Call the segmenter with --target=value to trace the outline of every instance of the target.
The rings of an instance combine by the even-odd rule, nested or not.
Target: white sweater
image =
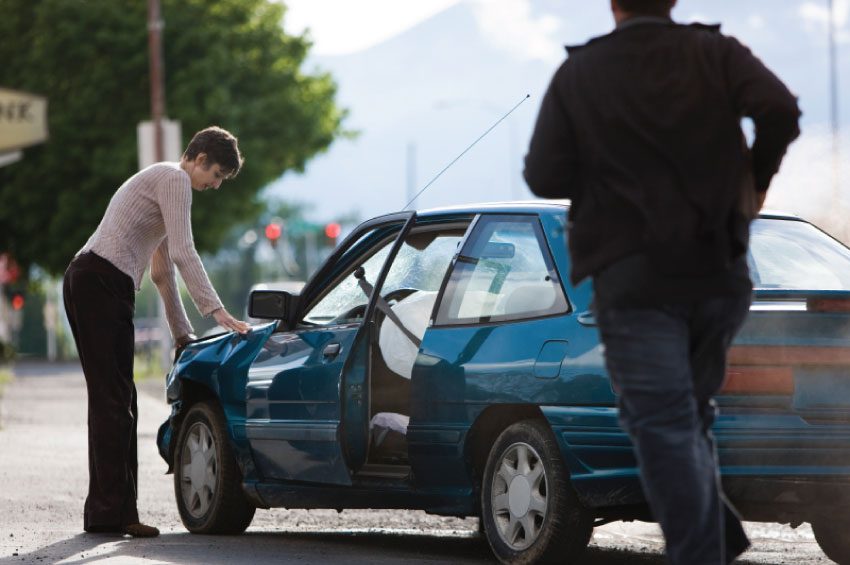
[[[114,194],[98,227],[79,253],[91,251],[104,258],[133,279],[135,289],[139,291],[145,270],[151,264],[151,277],[164,301],[167,320],[173,337],[177,338],[193,331],[188,319],[178,291],[174,266],[176,265],[199,312],[205,317],[222,306],[194,247],[191,225],[192,188],[189,175],[176,163],[169,162],[151,165],[128,179]]]

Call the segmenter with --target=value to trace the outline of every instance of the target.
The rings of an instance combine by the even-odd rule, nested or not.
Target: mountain
[[[532,198],[521,176],[523,158],[543,93],[551,76],[564,57],[562,42],[579,43],[608,32],[613,24],[607,3],[582,0],[464,0],[390,40],[351,55],[311,58],[306,65],[330,72],[339,83],[338,102],[351,111],[344,127],[360,132],[356,140],[338,139],[328,152],[311,160],[304,174],[288,173],[267,188],[267,194],[313,205],[310,215],[320,221],[355,212],[362,218],[400,210],[421,188],[527,94],[529,98],[441,176],[412,206],[421,208],[470,202]],[[805,127],[826,123],[828,116],[827,45],[815,2],[763,0],[681,0],[673,18],[679,21],[723,22],[723,30],[743,40],[801,97]],[[845,17],[839,35],[839,60],[843,86],[850,75],[850,57],[847,53],[847,23]],[[808,149],[790,150],[788,160],[793,162],[795,152],[810,158],[812,143]],[[823,146],[823,128],[812,127],[818,133],[817,147]]]

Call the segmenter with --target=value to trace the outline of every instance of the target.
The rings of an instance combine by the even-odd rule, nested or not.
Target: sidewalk
[[[82,533],[83,510],[88,478],[85,380],[78,365],[29,362],[14,366],[15,379],[6,385],[0,406],[0,565],[50,564],[71,565],[106,562],[119,565],[182,564],[233,565],[294,565],[335,563],[349,565],[380,565],[453,563],[474,565],[492,562],[484,545],[456,527],[464,522],[453,518],[426,516],[423,512],[385,511],[283,510],[259,511],[247,533],[240,536],[206,536],[189,534],[181,523],[174,499],[173,475],[166,475],[166,465],[157,452],[155,440],[158,427],[171,412],[164,398],[164,380],[150,379],[140,385],[138,441],[139,457],[139,519],[160,528],[161,536],[147,540]]]
[[[0,562],[14,563],[56,563],[60,557],[80,556],[77,551],[65,553],[57,542],[74,547],[74,539],[82,538],[82,514],[88,479],[86,414],[87,404],[84,378],[78,363],[52,363],[27,361],[10,367],[15,378],[4,386],[0,415]],[[143,386],[139,395],[139,473],[140,495],[139,506],[142,520],[156,523],[180,524],[174,506],[170,476],[165,475],[166,466],[156,453],[155,438],[158,425],[167,418],[170,410],[164,399],[164,383],[149,382]],[[98,545],[104,540],[90,540],[81,548],[87,555],[109,553],[110,544]]]

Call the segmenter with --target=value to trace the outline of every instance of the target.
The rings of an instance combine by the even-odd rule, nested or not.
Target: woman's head
[[[208,169],[217,163],[227,178],[234,178],[239,171],[244,161],[238,149],[237,138],[227,131],[217,126],[211,126],[196,133],[188,145],[183,155],[183,160],[194,161],[201,154],[206,155],[204,168]]]

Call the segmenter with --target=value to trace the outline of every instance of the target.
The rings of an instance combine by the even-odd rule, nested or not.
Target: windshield
[[[755,289],[850,290],[850,249],[807,222],[794,220],[761,218],[751,224],[751,235],[748,259],[751,276]]]

